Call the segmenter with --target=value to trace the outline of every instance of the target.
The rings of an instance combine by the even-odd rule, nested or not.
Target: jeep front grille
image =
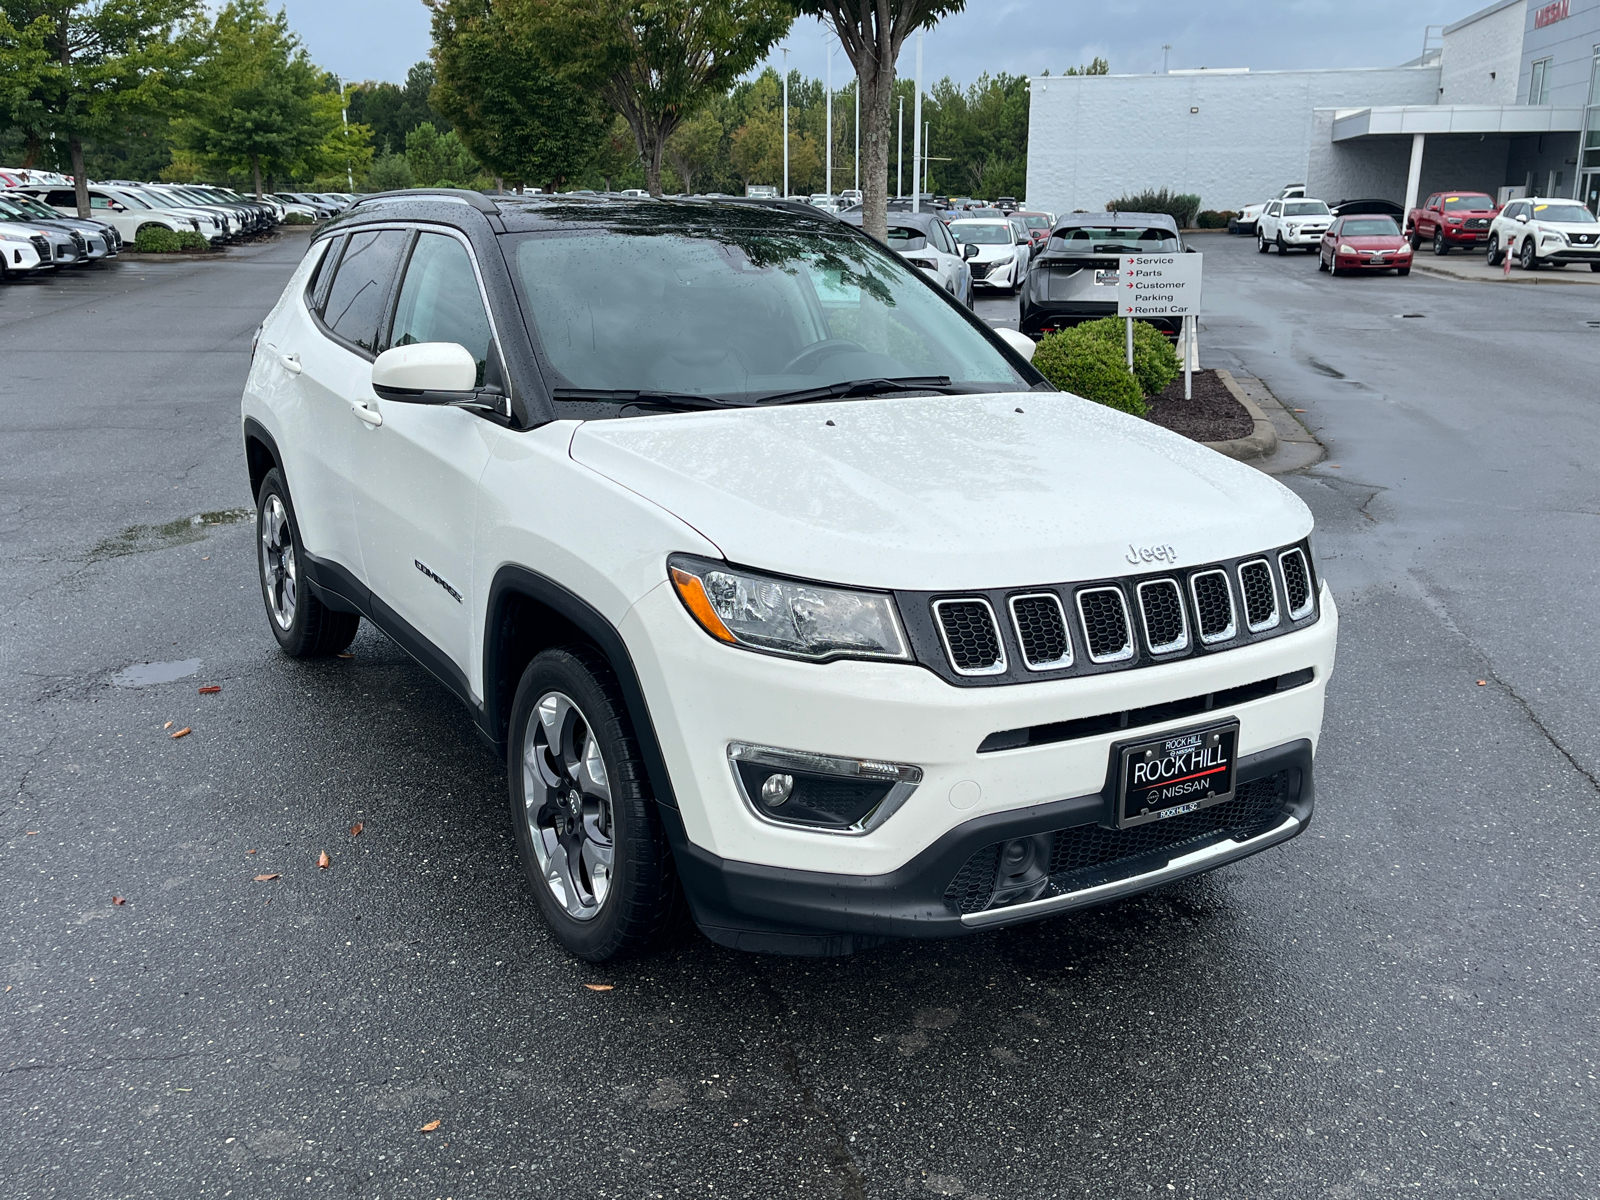
[[[1148,649],[1154,654],[1173,653],[1186,649],[1188,643],[1188,627],[1180,590],[1176,581],[1170,578],[1139,583],[1138,593]]]
[[[1314,601],[1309,572],[1304,553],[1300,548],[1294,548],[1280,555],[1280,567],[1284,582],[1289,615],[1292,619],[1299,620],[1311,611]]]
[[[1077,595],[1077,603],[1090,659],[1098,664],[1125,660],[1133,656],[1134,648],[1125,600],[1121,589],[1116,586],[1081,590]]]
[[[1009,602],[1013,621],[1025,665],[1035,671],[1055,669],[1071,665],[1073,658],[1071,638],[1059,597],[1053,591],[1012,597]]]
[[[1191,575],[1190,584],[1197,615],[1198,630],[1201,641],[1208,644],[1226,640],[1234,635],[1236,627],[1231,590],[1226,572],[1217,569]]]
[[[934,608],[950,662],[958,673],[965,675],[984,675],[1003,673],[1006,668],[1006,661],[992,609],[987,601],[980,597],[936,601]]]
[[[1279,621],[1277,598],[1270,567],[1265,559],[1256,559],[1241,565],[1238,572],[1247,628],[1252,632],[1259,632],[1274,627]]]

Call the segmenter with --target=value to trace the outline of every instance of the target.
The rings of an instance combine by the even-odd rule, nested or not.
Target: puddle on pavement
[[[202,660],[197,657],[183,660],[167,662],[150,662],[133,664],[111,676],[111,683],[116,686],[131,688],[143,687],[171,682],[196,675],[200,668]]]
[[[255,514],[251,509],[238,508],[204,512],[158,525],[134,525],[111,537],[101,541],[88,554],[89,561],[98,561],[191,543],[204,539],[212,528],[253,519]]]

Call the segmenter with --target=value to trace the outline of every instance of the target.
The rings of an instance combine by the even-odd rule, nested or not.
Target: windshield
[[[1019,217],[1029,229],[1047,229],[1051,226],[1048,218],[1042,215],[1028,215]]]
[[[148,209],[153,207],[140,197],[128,192],[110,193],[111,197],[134,209]]]
[[[0,200],[0,220],[15,222],[28,222],[39,219],[35,216],[31,218],[20,209],[3,200]],[[52,218],[57,215],[52,211]]]
[[[1468,194],[1450,195],[1443,198],[1443,211],[1485,211],[1492,210],[1495,206],[1493,201],[1487,194]]]
[[[1008,245],[1014,242],[1014,233],[1009,224],[959,221],[950,225],[951,232],[962,242],[980,245]]]
[[[53,209],[34,198],[23,194],[8,195],[4,198],[10,206],[26,214],[30,214],[36,217],[56,218],[59,214]]]
[[[1327,205],[1320,201],[1297,201],[1284,203],[1284,216],[1323,216],[1330,215],[1330,211]]]
[[[1065,250],[1078,254],[1163,253],[1175,253],[1178,249],[1177,235],[1171,231],[1154,227],[1129,228],[1078,226],[1056,231],[1053,238],[1066,242]]]
[[[156,207],[177,208],[182,206],[170,198],[154,192],[140,192],[137,196],[149,205]]]
[[[647,214],[611,210],[544,209],[568,228],[519,236],[514,244],[516,269],[533,333],[554,373],[557,398],[630,403],[631,395],[560,396],[562,389],[604,393],[657,392],[750,403],[792,392],[866,380],[921,380],[927,389],[976,392],[1024,390],[1030,386],[991,342],[907,264],[867,239],[797,225],[784,214],[747,210],[730,221],[726,212],[658,211]]]
[[[1558,222],[1588,224],[1596,223],[1596,217],[1580,204],[1539,204],[1534,206],[1535,219],[1546,222]]]
[[[1341,235],[1346,236],[1383,236],[1398,237],[1400,232],[1395,222],[1388,217],[1368,217],[1357,219],[1346,219],[1341,227]]]

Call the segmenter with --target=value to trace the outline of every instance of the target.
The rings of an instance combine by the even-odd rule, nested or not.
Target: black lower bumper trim
[[[677,866],[697,925],[713,942],[739,949],[758,952],[818,956],[847,954],[893,938],[939,938],[974,933],[957,901],[947,898],[947,892],[972,859],[997,843],[1097,825],[1104,811],[1104,799],[1098,793],[974,819],[950,831],[900,869],[882,875],[859,876],[785,869],[724,859],[689,842],[677,812],[662,807]],[[1291,837],[1309,825],[1314,805],[1312,746],[1308,741],[1299,741],[1240,758],[1236,771],[1237,787],[1283,774],[1286,780],[1277,813],[1298,823]],[[1190,838],[1169,848],[1142,846],[1136,858],[1110,859],[1094,874],[1076,876],[1086,887],[1116,876],[1117,871],[1158,874],[1163,863],[1191,852],[1205,840]],[[1118,896],[1142,890],[1136,883]],[[1159,886],[1166,879],[1156,878],[1148,886]]]

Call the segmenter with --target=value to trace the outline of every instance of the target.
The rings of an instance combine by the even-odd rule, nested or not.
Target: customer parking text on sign
[[[1164,317],[1193,315],[1199,313],[1203,255],[1196,252],[1170,255],[1121,255],[1119,275],[1119,315],[1125,317]]]

